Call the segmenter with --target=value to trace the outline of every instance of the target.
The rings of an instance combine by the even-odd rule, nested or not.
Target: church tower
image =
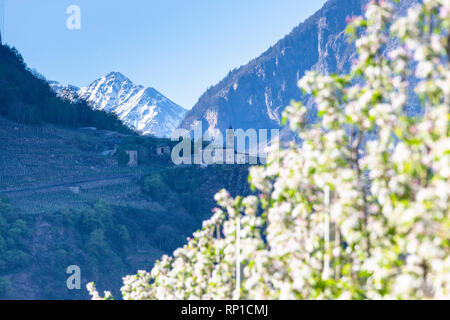
[[[226,142],[225,140],[226,146],[226,164],[234,164],[235,160],[235,136],[234,131],[231,125],[230,125],[229,129],[226,130]]]

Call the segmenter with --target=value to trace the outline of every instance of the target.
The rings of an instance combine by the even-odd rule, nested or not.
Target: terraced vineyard
[[[213,195],[223,187],[240,194],[248,193],[246,166],[211,166],[204,168],[197,166],[174,166],[169,160],[157,157],[149,158],[137,167],[120,167],[116,157],[101,155],[117,146],[145,150],[149,145],[158,144],[159,140],[146,140],[142,146],[142,137],[119,134],[111,131],[66,129],[47,124],[38,126],[23,125],[0,117],[0,223],[3,215],[9,219],[3,237],[16,237],[0,255],[0,281],[13,284],[5,294],[0,294],[0,298],[61,299],[88,298],[87,291],[81,290],[76,292],[67,290],[65,269],[72,264],[79,265],[83,271],[82,285],[94,280],[101,288],[114,288],[117,296],[121,277],[141,269],[151,269],[155,260],[181,246],[211,213],[211,209],[215,206]],[[16,234],[20,230],[20,238]]]
[[[122,168],[118,166],[116,158],[100,155],[103,151],[113,149],[115,144],[119,144],[125,136],[120,134],[104,131],[89,131],[62,129],[48,125],[36,127],[19,124],[0,117],[0,119],[0,194],[9,197],[14,204],[25,212],[34,213],[52,212],[58,209],[67,207],[80,208],[90,201],[97,199],[103,199],[112,204],[120,204],[125,202],[132,205],[135,201],[139,208],[144,208],[149,205],[140,192],[139,183],[139,177],[152,168]],[[79,192],[72,191],[79,188]]]

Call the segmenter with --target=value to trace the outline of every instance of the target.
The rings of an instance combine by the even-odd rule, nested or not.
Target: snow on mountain
[[[135,84],[129,79],[122,74],[117,72],[112,72],[89,85],[79,89],[75,87],[62,85],[56,82],[50,82],[50,85],[57,94],[72,101],[77,99],[81,99],[87,102],[95,109],[102,110],[115,113],[127,126],[136,130],[144,135],[153,135],[159,137],[169,137],[181,122],[187,111],[164,96],[156,90],[152,88],[147,88]],[[75,93],[72,97],[69,92]]]
[[[60,83],[56,81],[50,81],[48,82],[53,91],[57,92],[57,96],[65,100],[67,100],[73,103],[77,103],[79,101],[78,92],[80,88],[70,85],[65,85]]]

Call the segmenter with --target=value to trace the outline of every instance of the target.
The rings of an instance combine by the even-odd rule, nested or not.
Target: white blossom
[[[307,124],[305,116],[308,109],[300,103],[293,103],[284,113],[291,127],[303,141],[301,147],[293,143],[288,149],[272,152],[266,167],[255,167],[250,170],[251,182],[259,196],[233,198],[224,190],[215,197],[220,207],[185,246],[175,251],[173,259],[165,256],[157,263],[150,274],[143,271],[125,278],[122,292],[124,299],[233,299],[235,293],[236,258],[239,254],[243,268],[240,299],[450,299],[450,210],[450,139],[449,135],[450,73],[447,48],[450,25],[450,0],[428,0],[410,9],[405,17],[396,18],[393,1],[383,0],[369,2],[365,16],[354,19],[351,29],[356,30],[358,58],[349,76],[326,76],[308,71],[297,85],[309,94],[314,94],[314,101],[322,116],[315,125]],[[409,117],[404,114],[411,93],[421,97],[423,116]],[[238,220],[241,227],[241,249],[237,251],[236,241]],[[91,284],[89,290],[95,300],[101,297]],[[434,29],[428,30],[427,19],[433,19]],[[387,56],[384,51],[388,46],[390,50]],[[409,82],[415,76],[415,83]]]

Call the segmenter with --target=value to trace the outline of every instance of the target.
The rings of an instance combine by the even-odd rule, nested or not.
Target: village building
[[[156,153],[158,156],[169,155],[170,155],[171,151],[171,150],[170,146],[158,146],[156,149]]]

